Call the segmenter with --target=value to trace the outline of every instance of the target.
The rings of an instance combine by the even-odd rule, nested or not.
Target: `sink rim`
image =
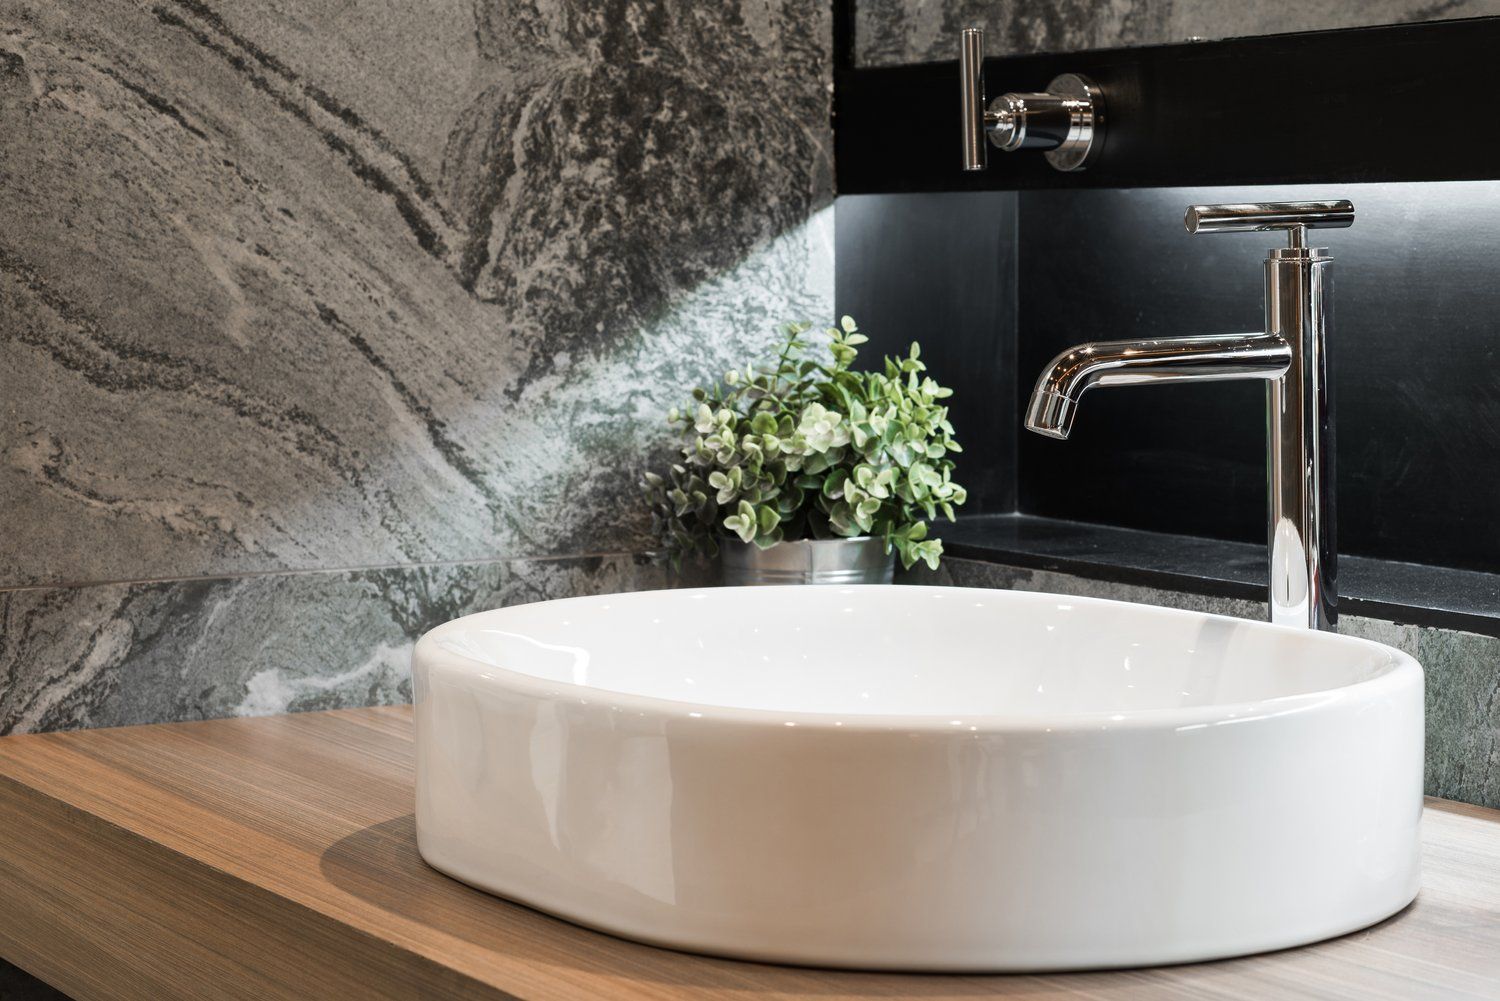
[[[444,637],[482,619],[504,616],[534,604],[586,604],[661,594],[684,596],[729,591],[798,591],[808,585],[661,589],[579,596],[502,606],[453,619],[426,632],[417,643],[415,658],[437,660],[534,697],[568,701],[587,706],[604,696],[619,709],[698,722],[824,733],[874,730],[970,736],[1042,732],[1058,734],[1120,730],[1178,730],[1270,720],[1347,701],[1371,698],[1412,683],[1423,685],[1423,671],[1417,659],[1395,648],[1362,638],[1317,632],[1214,613],[1162,607],[1114,599],[989,588],[966,588],[937,585],[880,584],[823,586],[826,590],[846,595],[866,591],[990,593],[1055,599],[1075,604],[1129,608],[1149,618],[1191,618],[1221,621],[1249,629],[1302,636],[1315,643],[1362,647],[1387,658],[1375,676],[1339,686],[1260,699],[1186,707],[1034,713],[965,714],[960,725],[952,724],[953,713],[836,713],[813,710],[748,708],[620,691],[599,686],[552,680],[480,660],[439,644]]]

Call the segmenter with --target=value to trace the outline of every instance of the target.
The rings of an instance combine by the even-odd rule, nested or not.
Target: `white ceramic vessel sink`
[[[1108,601],[993,590],[878,586],[733,588],[635,593],[521,605],[465,617],[431,630],[415,649],[419,848],[429,864],[468,883],[586,925],[655,944],[760,960],[866,968],[995,971],[1107,967],[1192,961],[1292,946],[1362,928],[1399,910],[1417,894],[1423,741],[1422,669],[1410,656],[1375,643],[1219,617]]]

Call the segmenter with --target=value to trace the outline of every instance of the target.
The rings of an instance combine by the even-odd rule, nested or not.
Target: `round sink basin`
[[[1210,615],[1094,599],[981,589],[869,586],[724,588],[585,597],[504,608],[454,620],[424,635],[415,652],[418,846],[430,865],[477,887],[594,928],[658,945],[751,959],[827,966],[938,971],[1033,971],[1180,963],[1287,947],[1349,932],[1398,912],[1418,893],[1423,743],[1422,668],[1408,655],[1372,642]]]

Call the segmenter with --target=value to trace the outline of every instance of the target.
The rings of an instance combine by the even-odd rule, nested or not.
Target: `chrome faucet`
[[[1326,340],[1331,259],[1325,250],[1307,246],[1307,229],[1349,227],[1355,218],[1352,202],[1339,201],[1202,205],[1188,207],[1184,220],[1188,233],[1286,231],[1289,246],[1273,249],[1265,262],[1265,332],[1087,343],[1063,351],[1044,369],[1032,393],[1025,420],[1026,428],[1052,438],[1067,439],[1083,392],[1095,387],[1235,379],[1261,379],[1267,383],[1268,528],[1271,622],[1330,631],[1336,626],[1333,409],[1327,374]]]

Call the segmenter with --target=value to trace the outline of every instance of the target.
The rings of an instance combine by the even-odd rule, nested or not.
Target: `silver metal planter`
[[[885,554],[883,540],[869,536],[849,539],[784,541],[765,549],[733,540],[721,544],[723,583],[727,585],[825,584],[891,584],[893,579],[894,554]]]

